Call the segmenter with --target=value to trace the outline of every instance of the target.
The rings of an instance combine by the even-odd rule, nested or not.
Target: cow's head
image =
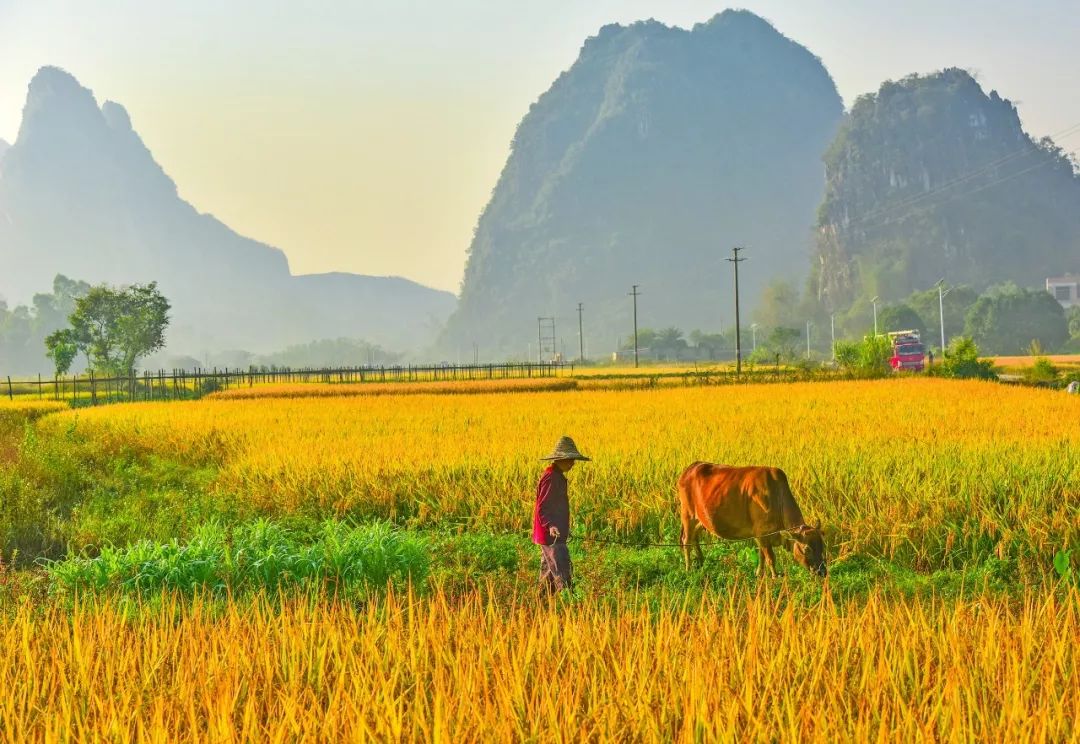
[[[820,526],[811,526],[803,524],[791,531],[793,558],[809,571],[821,577],[826,577],[827,573],[824,542]]]

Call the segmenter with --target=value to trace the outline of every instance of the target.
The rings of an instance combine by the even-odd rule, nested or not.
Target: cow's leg
[[[700,569],[704,564],[704,558],[700,543],[700,536],[701,526],[691,521],[684,521],[684,525],[681,533],[681,540],[686,571],[690,571],[691,553],[692,549],[695,553],[697,565]]]
[[[685,569],[690,572],[690,556],[692,547],[697,550],[699,567],[703,562],[700,547],[698,543],[698,533],[699,529],[696,517],[691,506],[690,495],[688,489],[684,484],[680,483],[679,489],[681,522],[682,526],[680,540],[684,556]]]
[[[680,535],[680,539],[686,571],[690,571],[690,552],[691,548],[690,544],[692,529],[691,517],[688,513],[685,504],[681,510],[681,518],[682,526]]]
[[[757,540],[759,553],[758,578],[764,578],[767,572],[770,577],[775,577],[776,573],[775,564],[775,557],[771,543],[761,539]]]

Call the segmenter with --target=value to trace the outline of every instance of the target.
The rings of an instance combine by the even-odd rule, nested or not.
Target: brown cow
[[[824,545],[820,528],[807,525],[790,489],[786,476],[782,470],[770,467],[732,467],[696,461],[684,471],[679,480],[682,527],[681,539],[687,570],[690,570],[690,550],[694,547],[699,565],[703,564],[704,558],[699,542],[702,526],[718,537],[731,540],[756,538],[761,558],[758,571],[761,576],[766,569],[775,576],[774,546],[782,544],[791,547],[795,560],[810,571],[822,577],[827,575]]]

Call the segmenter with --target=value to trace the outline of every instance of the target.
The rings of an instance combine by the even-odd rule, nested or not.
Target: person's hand
[[[551,526],[548,531],[549,535],[553,540],[557,540],[560,536],[560,533],[557,527]]]

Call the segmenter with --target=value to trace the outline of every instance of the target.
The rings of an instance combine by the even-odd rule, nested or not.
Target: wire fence
[[[408,383],[529,379],[534,378],[574,378],[579,386],[591,389],[631,390],[665,386],[728,385],[833,381],[854,378],[850,374],[834,367],[810,367],[771,365],[753,365],[739,372],[729,367],[684,369],[658,368],[591,368],[584,373],[573,363],[545,362],[459,365],[411,365],[316,368],[289,368],[261,367],[132,372],[126,375],[100,376],[92,372],[80,375],[27,378],[0,377],[0,400],[50,400],[67,402],[73,406],[89,406],[123,402],[184,400],[195,399],[214,392],[274,383]]]
[[[81,375],[46,377],[39,375],[34,379],[4,378],[0,392],[10,399],[69,401],[76,404],[90,405],[126,401],[174,400],[197,398],[212,392],[271,383],[332,383],[421,382],[545,378],[574,374],[574,364],[553,363],[524,363],[416,366],[412,365],[317,368],[288,368],[208,369],[130,372],[126,375],[100,376],[92,372]]]

